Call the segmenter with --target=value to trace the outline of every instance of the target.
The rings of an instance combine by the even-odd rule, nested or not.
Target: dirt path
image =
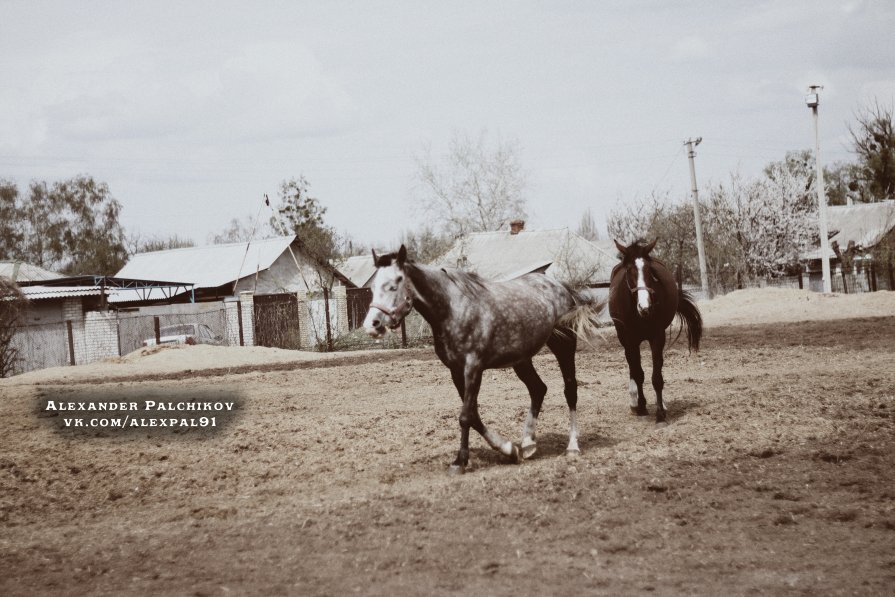
[[[628,415],[625,361],[611,341],[579,355],[581,459],[564,458],[567,418],[558,369],[546,354],[535,361],[550,389],[542,416],[538,456],[522,465],[508,465],[475,436],[470,473],[459,479],[445,474],[457,447],[457,401],[446,369],[423,353],[288,369],[201,377],[58,386],[0,386],[0,594],[75,594],[229,595],[234,594],[366,595],[685,594],[886,595],[895,589],[895,394],[895,317],[819,323],[723,328],[708,332],[703,353],[691,356],[679,345],[667,352],[666,373],[671,424],[662,430]],[[136,400],[150,392],[235,392],[241,396],[239,415],[218,433],[77,435],[56,430],[57,419],[37,417],[38,394],[108,391]],[[481,401],[485,422],[515,439],[528,404],[522,386],[509,371],[486,374]]]

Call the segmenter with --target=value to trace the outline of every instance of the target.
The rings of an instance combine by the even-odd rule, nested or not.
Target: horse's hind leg
[[[664,380],[662,372],[664,357],[663,353],[665,344],[665,336],[664,332],[650,339],[650,345],[652,357],[652,384],[656,394],[657,409],[656,412],[656,423],[662,423],[666,421],[666,411],[663,400],[663,396]]]
[[[553,352],[557,359],[564,381],[564,392],[569,410],[570,422],[569,442],[566,451],[567,455],[576,456],[580,454],[578,442],[577,411],[577,383],[575,365],[575,357],[577,340],[571,329],[559,328],[550,338],[547,343],[548,348]]]
[[[522,382],[526,385],[530,395],[531,401],[530,409],[523,427],[521,445],[521,454],[524,459],[530,458],[536,451],[536,430],[537,422],[547,388],[533,367],[532,361],[528,359],[514,365],[513,369]]]
[[[640,342],[627,342],[625,345],[625,354],[629,369],[629,386],[630,404],[632,412],[638,416],[647,416],[648,412],[643,387],[645,376],[641,363]]]

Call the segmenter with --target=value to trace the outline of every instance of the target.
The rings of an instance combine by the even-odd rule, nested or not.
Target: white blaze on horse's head
[[[640,313],[646,313],[649,309],[651,305],[650,298],[650,294],[646,283],[644,270],[645,266],[645,262],[643,258],[638,258],[634,261],[637,273],[637,280],[636,284],[637,292],[637,308]]]
[[[397,253],[378,257],[373,250],[373,256],[374,262],[377,268],[371,284],[372,294],[372,301],[364,322],[364,328],[369,335],[375,338],[382,338],[388,330],[397,328],[412,308],[412,290],[404,270],[407,255],[406,248],[402,245]]]

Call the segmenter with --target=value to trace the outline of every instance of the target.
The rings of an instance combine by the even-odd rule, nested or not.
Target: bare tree
[[[568,231],[564,235],[562,243],[554,253],[553,268],[552,274],[558,279],[574,287],[585,287],[596,282],[605,281],[597,279],[598,275],[608,272],[614,264],[613,260],[594,250],[585,238]]]
[[[13,343],[13,337],[22,319],[27,303],[26,299],[18,287],[11,279],[0,277],[0,378],[6,377],[12,374],[18,359],[18,352]]]
[[[268,222],[262,221],[257,217],[248,214],[242,218],[232,218],[228,225],[219,233],[209,235],[208,240],[209,244],[224,244],[250,241],[259,238],[265,238],[271,236],[274,232]]]
[[[520,162],[518,142],[499,139],[492,146],[487,143],[486,132],[482,131],[475,139],[459,131],[453,134],[448,153],[439,160],[434,159],[428,147],[417,159],[417,198],[424,213],[441,228],[441,232],[453,238],[473,232],[499,230],[511,219],[526,218],[526,202],[523,193],[527,181]]]
[[[156,235],[146,236],[138,234],[128,235],[127,243],[128,254],[133,255],[139,253],[143,253],[190,247],[196,246],[192,239],[180,237],[176,234],[166,237]]]

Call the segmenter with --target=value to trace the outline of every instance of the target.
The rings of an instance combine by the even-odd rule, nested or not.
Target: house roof
[[[543,271],[559,280],[594,283],[609,282],[612,268],[616,262],[615,249],[588,241],[566,228],[546,230],[523,230],[516,234],[506,231],[474,233],[457,240],[451,249],[443,256],[435,261],[434,265],[453,267],[474,271],[485,278],[499,281],[511,279],[534,271]]]
[[[98,296],[102,294],[104,289],[94,286],[54,286],[32,285],[19,288],[28,300],[32,300],[53,299],[71,297],[94,296]],[[108,293],[109,289],[105,289]]]
[[[888,200],[880,202],[828,207],[828,227],[831,245],[835,241],[844,251],[852,241],[858,249],[870,249],[879,243],[887,233],[895,227],[895,201]],[[821,259],[820,250],[818,247],[807,254],[807,259]]]
[[[17,282],[30,281],[40,281],[61,278],[63,274],[50,271],[38,266],[20,261],[12,260],[2,260],[0,263],[0,277],[5,277],[10,278]]]
[[[372,258],[370,255],[350,257],[337,263],[338,269],[359,288],[364,287],[374,275],[376,268]]]
[[[296,239],[295,234],[267,239],[218,245],[172,249],[161,251],[135,254],[115,276],[123,278],[170,280],[176,280],[194,284],[196,289],[205,288],[216,288],[241,278],[269,268],[273,263],[290,245]]]

